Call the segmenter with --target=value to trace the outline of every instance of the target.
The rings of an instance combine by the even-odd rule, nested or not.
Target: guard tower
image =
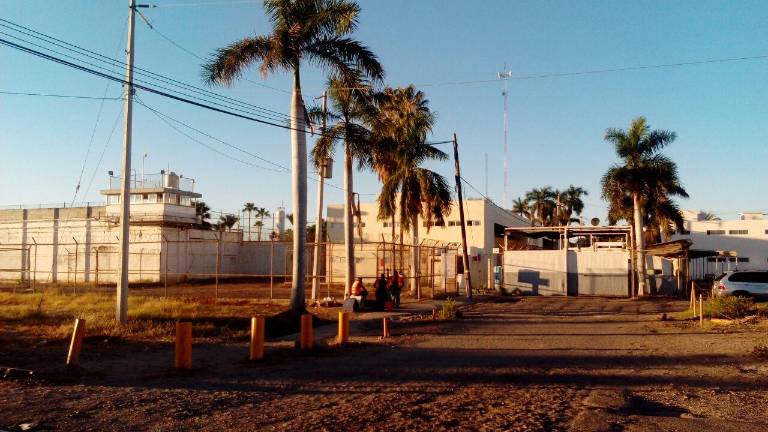
[[[130,216],[131,224],[141,225],[188,226],[200,223],[196,212],[195,203],[202,195],[194,192],[195,180],[170,172],[160,171],[160,173],[137,176],[136,174],[131,175],[131,205]],[[106,196],[106,212],[108,218],[119,221],[120,209],[121,177],[109,171],[109,189],[102,190],[101,194]]]

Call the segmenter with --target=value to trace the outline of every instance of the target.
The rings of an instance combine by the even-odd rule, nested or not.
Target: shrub
[[[709,300],[708,305],[711,316],[729,319],[733,319],[742,318],[756,313],[756,309],[752,299],[733,296],[724,296],[720,297],[715,297]]]
[[[446,320],[453,319],[456,315],[456,305],[453,299],[449,297],[442,303],[441,308],[439,314],[440,319]]]

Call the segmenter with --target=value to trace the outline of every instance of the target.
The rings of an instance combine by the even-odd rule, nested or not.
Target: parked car
[[[745,297],[768,297],[768,271],[730,271],[722,274],[715,279],[713,285],[713,294],[718,296],[727,295],[731,295]]]

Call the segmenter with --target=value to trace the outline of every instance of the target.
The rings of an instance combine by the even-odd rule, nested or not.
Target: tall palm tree
[[[702,216],[704,221],[718,221],[722,220],[721,218],[717,216],[714,212],[709,211],[705,211]]]
[[[261,220],[257,220],[253,225],[254,226],[257,228],[257,235],[258,241],[261,241],[261,234],[264,224]]]
[[[345,283],[345,298],[351,294],[351,287],[355,279],[354,233],[353,218],[353,163],[357,160],[359,169],[366,165],[366,161],[372,151],[372,140],[371,133],[364,123],[369,117],[372,108],[367,95],[369,88],[359,77],[339,76],[329,79],[328,92],[331,108],[326,114],[331,123],[326,126],[326,133],[319,138],[312,151],[313,159],[317,167],[326,159],[332,157],[336,142],[343,142],[344,152],[344,176],[343,181],[344,195],[344,237],[346,262]]]
[[[374,164],[378,161],[385,165],[380,168],[381,172],[387,171],[387,177],[378,198],[379,210],[378,218],[382,220],[389,219],[397,212],[400,221],[401,231],[406,230],[410,231],[412,248],[411,259],[412,293],[418,293],[419,254],[418,247],[418,216],[423,218],[428,232],[431,226],[444,224],[444,216],[449,214],[451,206],[451,190],[445,179],[441,175],[422,166],[426,162],[433,160],[448,160],[448,155],[433,145],[426,142],[427,137],[431,130],[435,117],[428,107],[428,102],[423,93],[410,86],[405,88],[387,89],[380,108],[380,122],[377,126],[379,134],[389,138],[386,152],[374,152],[368,162]]]
[[[270,217],[271,213],[265,208],[261,207],[256,207],[254,211],[255,215],[258,220],[259,224],[253,226],[257,226],[257,235],[258,241],[261,241],[261,237],[262,231],[264,224],[263,222],[265,217]]]
[[[532,214],[538,222],[540,226],[546,226],[550,224],[553,217],[556,206],[554,199],[556,198],[556,192],[549,186],[539,188],[534,188],[526,194],[526,198],[529,202],[532,209]]]
[[[255,204],[251,202],[248,202],[244,204],[243,212],[247,213],[248,217],[248,239],[250,242],[251,238],[251,216],[252,212],[256,210],[256,208]]]
[[[305,309],[305,256],[307,208],[307,176],[306,121],[301,89],[301,70],[302,60],[322,67],[340,75],[353,75],[357,69],[376,80],[383,78],[383,69],[373,53],[357,41],[348,37],[356,28],[360,7],[351,0],[264,0],[264,7],[272,26],[272,34],[249,37],[218,50],[210,63],[204,65],[204,77],[209,84],[232,84],[252,63],[259,63],[263,78],[270,72],[287,71],[293,74],[293,86],[290,116],[292,159],[292,181],[293,209],[299,229],[293,239],[293,265],[290,309],[296,313]]]
[[[603,198],[609,202],[609,206],[617,206],[613,210],[614,216],[629,217],[625,211],[630,198],[631,204],[638,276],[638,295],[647,295],[647,271],[644,233],[646,206],[653,201],[662,202],[669,200],[670,196],[688,196],[680,181],[675,163],[666,156],[660,153],[661,149],[673,142],[676,137],[674,132],[662,130],[651,130],[644,117],[635,118],[626,131],[612,128],[606,130],[605,140],[612,144],[622,163],[611,166],[602,178]]]
[[[533,210],[529,203],[528,199],[520,198],[516,198],[513,202],[512,212],[526,218],[530,221],[531,226],[534,226]]]

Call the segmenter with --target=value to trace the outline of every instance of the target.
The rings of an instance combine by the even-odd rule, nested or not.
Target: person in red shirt
[[[361,298],[360,302],[360,306],[362,307],[368,294],[368,292],[365,288],[363,284],[362,277],[357,277],[356,281],[353,284],[351,288],[353,296]]]

